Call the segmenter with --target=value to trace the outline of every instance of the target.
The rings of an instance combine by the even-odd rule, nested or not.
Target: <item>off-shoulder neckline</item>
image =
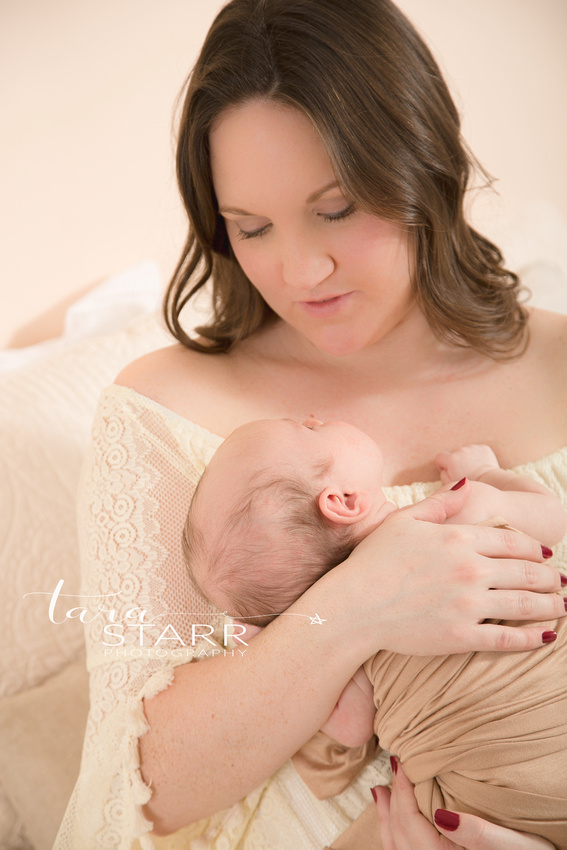
[[[181,423],[189,427],[206,438],[211,438],[220,445],[224,438],[187,418],[173,411],[162,404],[125,385],[113,383],[106,387],[103,392],[111,392],[117,395],[124,394],[133,397],[139,404],[154,410],[164,418]],[[551,452],[534,460],[518,464],[512,467],[512,471],[536,468],[545,463],[553,463],[555,458],[567,453],[567,446],[563,446]],[[426,484],[427,485],[439,484],[439,480],[428,482],[415,481],[410,484],[394,485],[384,488],[389,490],[400,489]]]
[[[204,427],[179,414],[162,404],[125,385],[113,383],[105,388],[104,393],[112,392],[115,396],[123,394],[132,396],[137,403],[151,409],[155,410],[163,418],[172,420],[187,426],[204,437],[212,438],[220,443],[225,439]]]

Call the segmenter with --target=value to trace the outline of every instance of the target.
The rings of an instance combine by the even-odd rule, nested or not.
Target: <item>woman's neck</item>
[[[261,331],[250,340],[242,344],[243,348],[280,362],[293,363],[323,376],[327,374],[332,375],[334,381],[342,378],[359,382],[371,379],[375,390],[378,382],[385,391],[389,386],[412,385],[415,381],[432,380],[444,382],[477,370],[491,361],[470,349],[452,346],[439,340],[433,333],[421,311],[417,306],[385,336],[372,344],[350,354],[338,356],[319,350],[306,338],[284,322],[272,325],[266,333]]]

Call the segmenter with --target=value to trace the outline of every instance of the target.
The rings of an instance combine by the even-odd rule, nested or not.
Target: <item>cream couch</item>
[[[63,593],[79,593],[79,571],[75,521],[75,494],[97,400],[102,388],[111,382],[124,365],[142,354],[171,342],[153,311],[162,287],[157,269],[145,266],[129,272],[131,287],[121,276],[98,291],[98,302],[89,295],[67,318],[66,337],[33,350],[0,354],[0,366],[12,357],[32,361],[0,376],[0,562],[2,589],[0,597],[0,847],[4,850],[50,850],[77,774],[88,707],[88,682],[84,663],[82,627],[77,619],[54,625],[48,617],[49,596],[60,579],[64,579]],[[64,610],[81,603],[70,597]]]

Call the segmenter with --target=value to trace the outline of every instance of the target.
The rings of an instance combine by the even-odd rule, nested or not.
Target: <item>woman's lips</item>
[[[318,300],[297,302],[303,310],[313,317],[326,317],[335,314],[340,311],[353,294],[353,292],[349,292],[326,299]]]

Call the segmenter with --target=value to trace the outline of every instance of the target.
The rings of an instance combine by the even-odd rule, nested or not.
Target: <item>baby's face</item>
[[[314,483],[322,489],[327,486],[339,486],[344,493],[365,490],[382,505],[384,498],[381,485],[383,459],[379,447],[368,435],[348,423],[333,421],[325,423],[312,419],[301,424],[289,419],[254,421],[236,429],[221,445],[213,457],[207,470],[206,490],[214,504],[231,503],[243,481],[256,471],[267,468],[276,474],[278,465],[282,464],[282,472],[290,467],[308,478],[314,469],[329,467],[328,472]]]

